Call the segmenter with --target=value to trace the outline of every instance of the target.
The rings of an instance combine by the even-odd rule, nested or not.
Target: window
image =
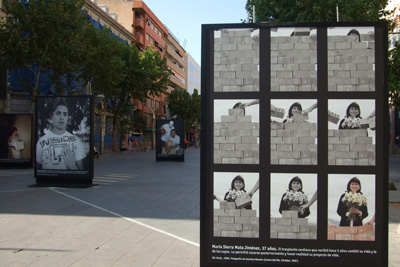
[[[150,25],[150,21],[147,19],[146,21],[147,25]]]
[[[146,40],[149,40],[149,36],[146,32]]]
[[[162,34],[160,30],[159,33],[159,35],[162,39]]]
[[[158,29],[159,28],[155,27],[155,31],[158,35]]]
[[[151,105],[151,100],[149,99],[147,99],[147,106],[150,107]]]
[[[160,104],[157,100],[156,102],[156,110],[159,110],[160,108]]]

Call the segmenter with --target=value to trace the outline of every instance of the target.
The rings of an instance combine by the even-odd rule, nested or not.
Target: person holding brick
[[[301,209],[300,207],[308,203],[308,197],[303,191],[303,186],[302,181],[297,175],[290,180],[288,187],[288,190],[283,194],[280,205],[279,210],[280,213],[285,210],[289,211],[292,210],[298,211],[298,218],[304,218],[310,216],[310,211],[308,207]]]
[[[368,216],[367,199],[361,192],[361,181],[356,177],[352,177],[349,181],[347,185],[347,191],[340,197],[337,210],[337,214],[341,217],[341,220],[339,226],[363,226],[362,220]]]
[[[347,107],[346,112],[346,116],[340,121],[339,125],[339,129],[359,129],[368,128],[368,126],[364,125],[362,121],[361,112],[361,110],[359,104],[355,102],[353,102]],[[375,117],[375,110],[366,118],[369,119]]]
[[[221,203],[226,204],[224,203],[231,202],[236,202],[237,199],[243,198],[247,196],[245,188],[245,182],[242,176],[238,175],[233,179],[231,183],[231,187],[226,194],[225,193],[224,199]],[[252,208],[251,201],[250,204],[243,207],[244,209],[248,209],[251,210]],[[215,196],[214,199],[216,199]]]
[[[312,105],[308,108],[303,110],[302,105],[298,102],[296,102],[292,104],[289,109],[287,118],[283,121],[284,123],[297,122],[306,122],[308,119],[308,114],[312,111],[317,108],[317,103],[316,103]]]

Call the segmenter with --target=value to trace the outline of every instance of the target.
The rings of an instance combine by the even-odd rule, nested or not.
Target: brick
[[[336,159],[336,161],[334,165],[355,165],[355,163],[354,159]]]
[[[279,233],[278,231],[278,238],[281,239],[295,239],[295,234],[293,233]]]
[[[272,117],[283,118],[285,113],[285,110],[281,108],[271,108],[271,115]]]
[[[315,151],[300,151],[300,158],[303,159],[317,159],[317,152]]]
[[[356,137],[339,137],[339,143],[344,144],[356,144]]]
[[[328,238],[326,239],[331,240],[335,240],[335,234],[330,232],[328,232]]]
[[[245,237],[249,238],[253,237],[253,231],[242,231],[237,233],[237,237],[240,237],[247,238]]]
[[[301,157],[301,152],[297,151],[277,151],[276,154],[279,160],[288,159],[300,159]],[[271,154],[272,156],[272,153]]]
[[[229,223],[220,223],[219,229],[222,231],[240,231],[242,230],[242,226],[241,224]]]
[[[357,233],[360,234],[371,232],[372,232],[376,231],[374,230],[374,226],[372,225],[364,225],[362,226],[358,226],[357,229]]]
[[[254,224],[259,224],[259,219],[257,217],[253,216],[251,218],[251,224],[256,225]]]
[[[292,221],[292,225],[300,225],[304,226],[307,225],[308,227],[308,219],[306,218],[293,218]]]
[[[233,202],[228,202],[224,204],[222,203],[220,203],[220,209],[226,209],[224,210],[231,209],[235,209],[236,207],[235,203]]]
[[[359,144],[372,144],[373,139],[371,138],[373,137],[356,137],[356,143]]]
[[[243,217],[247,216],[250,217],[255,217],[257,213],[257,212],[258,211],[254,210],[240,209],[241,215]]]
[[[225,215],[225,210],[223,209],[214,209],[214,217],[223,216]]]
[[[224,214],[222,215],[227,216],[240,216],[241,212],[240,214],[240,209],[227,209],[223,210],[224,212]],[[215,210],[214,213],[215,215]]]
[[[352,236],[352,240],[357,241],[369,241],[369,235],[367,234],[355,234],[353,235]]]
[[[333,123],[336,124],[339,122],[340,118],[341,117],[337,114],[333,112],[329,111],[328,112],[328,121]]]
[[[367,144],[351,144],[349,145],[350,147],[350,151],[367,151]]]
[[[294,159],[279,159],[278,162],[278,164],[283,165],[294,165],[298,162]]]
[[[316,139],[317,138],[313,137],[300,136],[298,140],[299,140],[299,144],[316,144]]]
[[[280,233],[298,233],[299,231],[299,226],[297,225],[276,225],[276,230]]]
[[[270,217],[270,222],[271,226],[276,224],[276,218],[272,217]]]
[[[232,136],[234,137],[230,136],[232,137],[225,137],[225,143],[242,143],[242,137],[238,136]]]
[[[348,240],[348,241],[352,240],[352,235],[350,234],[336,234],[335,236],[335,240]]]
[[[357,232],[357,227],[353,227],[341,226],[343,227],[339,227],[341,235],[342,234],[356,234]]]
[[[281,144],[285,143],[283,141],[283,137],[271,137],[271,144]]]
[[[229,136],[229,137],[233,136],[237,136],[238,134],[236,129],[221,129],[220,131],[220,135],[223,136]]]
[[[252,121],[252,117],[250,116],[238,116],[237,118],[237,122],[250,122]]]
[[[221,122],[237,122],[237,116],[233,115],[230,116],[226,115],[222,115],[221,118]]]
[[[290,218],[276,218],[276,225],[291,225],[291,223],[292,219]]]
[[[271,129],[285,129],[285,125],[284,123],[276,122],[271,122]]]
[[[295,129],[294,132],[294,136],[311,136],[311,134],[312,130],[306,129]]]
[[[252,129],[238,129],[237,131],[237,135],[242,136],[252,136],[253,133]]]
[[[219,216],[219,223],[226,224],[231,224],[235,223],[235,217],[233,216]]]
[[[278,233],[276,232],[271,232],[270,234],[270,238],[273,239],[277,239],[278,237]]]
[[[257,143],[257,137],[251,136],[243,136],[242,139],[242,143],[245,144],[253,144]]]
[[[229,108],[228,113],[231,117],[232,115],[237,116],[244,116],[245,114],[245,110],[243,109],[230,109]]]
[[[277,151],[290,151],[290,153],[293,149],[293,146],[290,144],[277,144]],[[292,142],[288,142],[284,137],[284,142],[286,143],[290,143]]]
[[[259,229],[259,225],[257,224],[243,224],[243,231],[258,231]]]
[[[317,238],[313,238],[311,237],[311,233],[297,233],[296,235],[296,239],[315,239]]]
[[[237,237],[237,232],[235,231],[221,231],[221,232],[220,236],[223,237]]]
[[[234,218],[235,224],[246,224],[244,223],[248,224],[251,223],[251,217],[243,217],[237,216],[235,217]]]
[[[285,210],[283,211],[282,212],[282,217],[285,218],[298,218],[298,211],[289,211]]]
[[[218,224],[218,226],[219,228],[219,226],[218,222],[219,224],[219,216],[215,216],[215,212],[213,217],[214,223]]]
[[[345,152],[350,151],[350,145],[348,144],[337,144],[333,145],[333,150],[337,152]]]
[[[293,151],[310,151],[310,145],[308,144],[293,144]]]

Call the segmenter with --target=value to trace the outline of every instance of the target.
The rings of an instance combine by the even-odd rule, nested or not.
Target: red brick
[[[357,231],[359,235],[360,234],[371,232],[375,232],[374,227],[373,225],[363,225],[365,226],[361,226],[357,227]]]
[[[357,227],[351,227],[343,226],[338,228],[340,228],[340,233],[343,234],[357,234]]]
[[[335,233],[329,232],[328,233],[328,240],[335,240]]]
[[[350,234],[336,234],[335,236],[335,240],[352,240],[352,235]]]

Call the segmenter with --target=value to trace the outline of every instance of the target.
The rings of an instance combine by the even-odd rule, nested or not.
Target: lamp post
[[[152,127],[152,150],[156,149],[155,148],[155,130],[154,130],[156,126],[155,125],[155,114],[152,108],[150,107],[152,106],[147,106],[149,107],[151,111],[153,116]]]

